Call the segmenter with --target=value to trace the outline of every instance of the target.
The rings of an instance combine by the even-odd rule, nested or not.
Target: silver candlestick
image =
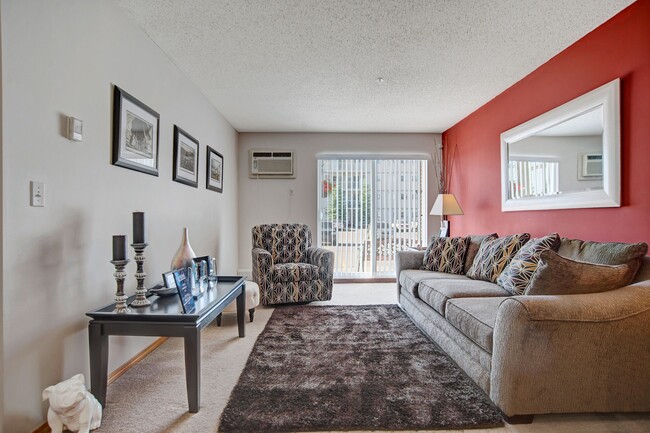
[[[124,269],[126,265],[131,261],[127,259],[125,260],[114,260],[110,262],[115,266],[114,276],[116,281],[117,287],[115,298],[116,303],[113,312],[116,313],[127,313],[131,311],[128,307],[126,301],[128,297],[124,293],[124,281],[127,275]]]
[[[137,264],[137,270],[135,274],[135,277],[137,281],[136,296],[135,300],[131,304],[132,307],[142,307],[149,306],[151,303],[146,296],[147,291],[144,286],[144,281],[147,275],[144,271],[144,262],[145,260],[144,251],[148,244],[146,243],[135,243],[131,245],[135,251],[135,255],[134,259]]]

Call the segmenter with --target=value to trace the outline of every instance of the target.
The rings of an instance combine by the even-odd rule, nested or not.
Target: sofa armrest
[[[252,251],[252,275],[253,281],[259,285],[260,291],[261,294],[270,289],[270,274],[273,262],[271,253],[261,248],[254,248]]]
[[[308,247],[306,251],[306,259],[307,263],[317,266],[319,269],[319,278],[322,280],[327,281],[331,284],[333,277],[334,256],[334,252],[331,251],[324,248]]]
[[[586,412],[650,411],[650,339],[648,333],[650,326],[650,282],[647,281],[612,291],[593,294],[553,296],[523,296],[506,299],[499,307],[494,332],[494,344],[492,358],[490,397],[508,416],[526,414]]]
[[[395,266],[396,270],[395,272],[397,288],[397,298],[399,301],[400,292],[401,288],[399,280],[400,275],[401,271],[408,269],[418,269],[422,266],[424,257],[425,251],[415,251],[408,250],[404,251],[399,251],[396,253]]]

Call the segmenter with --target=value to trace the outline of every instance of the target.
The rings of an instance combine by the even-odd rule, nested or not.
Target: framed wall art
[[[206,185],[207,189],[222,193],[223,189],[223,156],[218,152],[208,146],[207,149],[207,162]]]
[[[138,171],[152,175],[158,176],[159,132],[159,114],[149,107],[118,87],[114,85],[113,122],[112,164],[118,166]]]
[[[179,127],[174,124],[174,153],[173,180],[194,187],[198,187],[198,175],[199,153],[199,142]]]

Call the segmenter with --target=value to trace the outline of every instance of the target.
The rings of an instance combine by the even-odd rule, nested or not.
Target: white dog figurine
[[[87,433],[91,430],[98,428],[101,424],[102,412],[102,408],[98,400],[85,388],[85,379],[83,374],[78,374],[69,379],[49,387],[44,390],[42,396],[44,401],[49,399],[50,405],[47,416],[48,423],[53,433],[61,433],[65,427],[72,432]]]

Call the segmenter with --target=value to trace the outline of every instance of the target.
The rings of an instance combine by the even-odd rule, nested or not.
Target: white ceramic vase
[[[192,264],[192,259],[196,257],[196,255],[193,250],[189,242],[188,228],[183,228],[183,235],[181,243],[175,255],[172,260],[171,265],[171,270],[174,270],[182,268],[186,268]]]

